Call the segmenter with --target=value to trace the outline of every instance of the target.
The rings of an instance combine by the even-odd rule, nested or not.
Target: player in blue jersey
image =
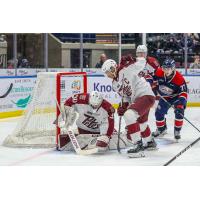
[[[167,113],[171,104],[174,108],[175,115],[174,128],[174,137],[177,141],[181,138],[180,133],[183,123],[184,110],[185,110],[187,102],[187,86],[184,78],[175,68],[175,62],[172,58],[167,58],[163,63],[162,67],[157,69],[154,76],[152,78],[152,82],[157,80],[157,90],[160,96],[161,96],[167,101],[165,101],[161,98],[160,97],[158,105],[155,113],[157,129],[153,134],[154,137],[162,136],[167,133],[167,129],[165,116]]]

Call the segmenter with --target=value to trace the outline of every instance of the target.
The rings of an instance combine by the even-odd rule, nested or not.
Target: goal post
[[[34,89],[27,107],[23,115],[12,134],[7,136],[3,143],[4,146],[13,147],[29,147],[36,148],[55,147],[57,144],[60,131],[54,123],[58,116],[60,112],[56,104],[56,98],[59,105],[65,101],[68,98],[74,94],[81,93],[87,93],[87,74],[84,72],[41,72],[37,74],[36,83]]]
[[[67,74],[65,73],[59,73],[57,74],[56,83],[57,87],[56,94],[56,98],[59,105],[61,105],[61,101],[62,102],[66,99],[61,99],[63,95],[61,93],[61,85],[60,87],[62,77],[67,75],[68,76],[82,76],[83,80],[82,81],[82,91],[83,93],[87,93],[87,76],[86,72],[68,72]],[[60,129],[58,126],[57,129],[56,134],[57,132],[56,139],[56,144],[58,144],[58,138],[60,133]],[[59,108],[58,107],[57,105],[56,108],[57,116],[59,116],[60,112]]]

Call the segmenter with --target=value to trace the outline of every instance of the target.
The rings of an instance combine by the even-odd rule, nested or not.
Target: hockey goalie
[[[81,148],[82,149],[88,149],[97,148],[100,153],[104,152],[110,149],[116,149],[117,139],[116,131],[114,131],[114,114],[115,110],[109,102],[105,100],[99,92],[94,91],[89,94],[77,94],[71,97],[65,101],[61,108],[61,112],[64,113],[64,119],[59,116],[58,121],[58,125],[61,129],[61,133],[58,140],[58,150],[73,150],[73,147],[70,141],[69,135],[67,133],[70,127],[74,127],[72,129]],[[125,146],[125,142],[122,142],[121,147]]]

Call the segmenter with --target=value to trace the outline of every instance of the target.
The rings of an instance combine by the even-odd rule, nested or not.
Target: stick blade
[[[77,154],[82,155],[91,155],[97,153],[98,153],[98,148],[91,148],[93,149],[81,150],[77,150]]]

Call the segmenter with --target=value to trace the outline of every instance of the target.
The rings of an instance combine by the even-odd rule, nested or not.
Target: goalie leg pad
[[[68,144],[69,144],[70,140],[69,136],[66,134],[60,134],[58,138],[58,143],[57,150],[62,151],[66,149]]]

